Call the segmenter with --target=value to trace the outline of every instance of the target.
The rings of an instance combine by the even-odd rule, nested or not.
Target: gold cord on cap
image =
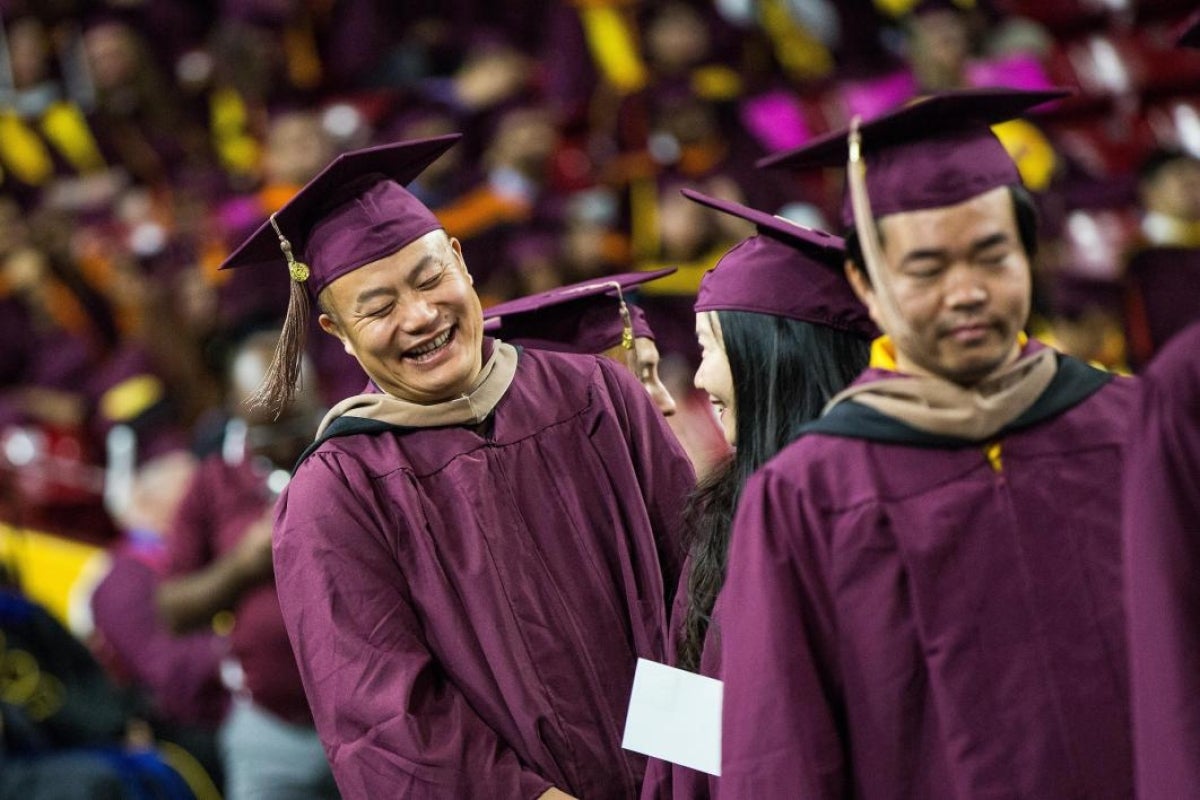
[[[889,313],[892,336],[908,332],[908,325],[900,311],[899,304],[890,285],[884,279],[886,259],[871,207],[866,180],[866,164],[862,154],[861,119],[857,114],[851,121],[848,142],[849,148],[847,170],[848,183],[854,227],[858,235],[864,265],[876,295]]]
[[[613,288],[617,294],[622,325],[622,332],[620,346],[626,350],[633,350],[635,339],[630,312],[624,298],[621,284],[615,280],[602,283],[568,288],[565,293],[572,294],[592,291],[596,286],[608,286]]]
[[[286,259],[290,276],[293,281],[301,283],[309,279],[310,271],[308,265],[295,259],[290,241],[284,236],[277,223],[273,213],[269,218],[269,222],[279,238],[280,247]]]

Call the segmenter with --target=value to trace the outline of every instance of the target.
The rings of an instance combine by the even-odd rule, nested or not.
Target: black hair
[[[1015,184],[1009,186],[1017,229],[1021,245],[1031,265],[1038,250],[1038,237],[1039,217],[1035,201],[1027,189],[1023,185]],[[851,225],[845,235],[847,261],[869,282],[870,276],[865,264],[861,243],[855,227]],[[878,229],[878,220],[876,220],[876,229],[882,243],[882,234]]]
[[[684,509],[685,529],[690,531],[689,549],[691,564],[687,587],[688,602],[678,645],[678,661],[682,668],[696,671],[716,598],[724,582],[733,515],[740,492],[750,475],[796,437],[802,425],[818,417],[828,400],[855,378],[868,364],[869,342],[858,335],[824,326],[773,315],[735,311],[717,311],[723,342],[730,364],[735,399],[737,448],[736,453],[697,485]]]

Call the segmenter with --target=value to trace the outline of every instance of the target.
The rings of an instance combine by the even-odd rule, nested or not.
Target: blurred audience
[[[1200,158],[1177,150],[1160,149],[1149,155],[1139,173],[1138,189],[1142,208],[1141,241],[1129,260],[1127,274],[1130,299],[1127,320],[1135,365],[1142,366],[1173,336],[1200,317],[1200,294],[1196,290],[1200,277]]]
[[[233,701],[218,734],[227,798],[337,797],[332,776],[313,724],[276,597],[271,562],[271,538],[274,501],[288,481],[290,469],[307,446],[321,414],[310,366],[304,388],[290,407],[275,418],[266,410],[252,406],[249,400],[266,373],[279,335],[263,331],[248,338],[233,351],[228,370],[229,413],[222,427],[219,450],[202,459],[167,530],[168,576],[157,586],[157,607],[169,627],[178,634],[213,627],[228,633],[230,652],[221,673]]]
[[[291,652],[275,623],[267,539],[272,474],[288,467],[311,433],[311,410],[362,390],[367,378],[334,339],[311,332],[311,406],[278,423],[260,419],[240,406],[253,342],[283,321],[286,285],[270,276],[218,272],[217,265],[338,153],[348,148],[461,131],[465,137],[410,187],[463,243],[486,304],[628,270],[678,267],[677,273],[646,287],[641,300],[661,350],[661,374],[679,405],[671,423],[701,471],[725,455],[704,401],[689,385],[697,360],[691,308],[699,278],[745,230],[678,196],[685,185],[820,228],[839,218],[841,187],[823,173],[797,177],[753,168],[756,160],[925,93],[970,86],[1074,86],[1077,96],[1000,131],[1046,220],[1037,273],[1035,331],[1057,347],[1114,369],[1141,369],[1175,332],[1200,315],[1200,54],[1174,49],[1172,32],[1191,4],[1026,0],[611,0],[582,3],[279,2],[275,0],[10,0],[0,4],[0,449],[0,525],[50,540],[83,542],[108,558],[92,580],[95,623],[90,642],[116,682],[143,697],[149,717],[208,733],[223,719],[229,784],[240,787],[259,730],[294,733],[309,748],[307,706],[285,663]],[[219,490],[236,496],[220,516],[203,500]],[[150,595],[159,594],[169,626],[148,614]]]

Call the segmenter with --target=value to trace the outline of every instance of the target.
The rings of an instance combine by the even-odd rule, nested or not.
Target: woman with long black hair
[[[803,425],[818,417],[826,402],[855,378],[867,366],[870,342],[878,331],[843,277],[844,243],[839,237],[809,229],[738,204],[683,190],[688,199],[755,223],[758,233],[733,247],[702,280],[695,305],[697,336],[704,354],[694,382],[711,400],[734,453],[700,482],[683,512],[690,537],[688,561],[676,595],[671,624],[673,655],[677,667],[719,679],[719,594],[724,580],[732,519],[739,494],[748,477],[800,433]],[[679,766],[652,759],[644,785],[643,800],[716,797],[720,779]]]

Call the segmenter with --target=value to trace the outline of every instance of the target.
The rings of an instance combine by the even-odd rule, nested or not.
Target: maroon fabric
[[[730,797],[881,798],[1129,798],[1133,792],[1120,533],[1121,460],[1137,389],[1135,381],[1118,378],[1060,415],[1002,440],[1002,469],[993,469],[981,447],[924,448],[810,433],[789,446],[746,484],[736,516],[722,604],[724,694],[722,792]],[[895,374],[868,369],[863,380]]]
[[[843,239],[824,232],[804,227],[733,202],[721,200],[685,188],[682,193],[690,199],[723,212],[756,223],[759,233],[734,246],[701,281],[695,304],[695,312],[730,310],[769,314],[845,330],[872,340],[879,332],[862,303],[857,299],[844,275],[845,252]]]
[[[381,180],[323,216],[311,229],[303,258],[313,271],[308,283],[314,297],[337,278],[367,264],[392,254],[429,232],[441,229],[441,224],[429,209],[397,183],[389,180]]]
[[[228,702],[227,693],[220,681],[219,667],[226,643],[211,631],[179,636],[172,633],[157,615],[155,596],[159,580],[152,568],[131,554],[114,553],[111,570],[96,588],[91,600],[94,623],[102,637],[105,651],[115,657],[121,670],[149,692],[159,710],[172,721],[215,728],[224,715]]]
[[[30,366],[30,372],[25,382],[30,385],[67,392],[81,392],[98,358],[93,348],[83,336],[61,330],[53,330],[31,336],[37,357]]]
[[[660,414],[628,370],[604,358],[522,350],[513,384],[483,427],[459,426],[355,435],[327,440],[299,466],[276,511],[275,566],[280,599],[322,741],[344,798],[536,798],[551,785],[588,800],[638,797],[645,760],[620,748],[621,736],[636,658],[665,659],[666,597],[676,584],[682,557],[678,511],[694,480],[690,465]]]
[[[1026,91],[1006,89],[970,89],[929,96],[864,123],[860,128],[868,191],[874,216],[954,205],[997,187],[1021,183],[1016,165],[988,126],[1014,118],[1036,106],[1067,96],[1064,90]],[[762,159],[758,166],[797,169],[847,166],[849,128],[828,133],[799,148]],[[853,222],[847,191],[841,221],[848,226]]]
[[[171,527],[169,542],[171,576],[178,576],[198,571],[235,548],[251,525],[271,506],[264,476],[249,464],[227,465],[218,454],[205,459],[200,465]],[[235,623],[230,638],[231,651],[241,664],[247,688],[256,704],[293,724],[311,724],[311,717],[279,608],[275,586],[267,582],[244,593],[234,609]]]
[[[1124,502],[1124,526],[1131,661],[1134,743],[1138,798],[1200,798],[1200,518],[1200,342],[1200,322],[1180,333],[1149,367],[1143,380],[1141,402],[1129,435]]]
[[[1150,247],[1139,251],[1132,258],[1127,269],[1127,280],[1140,299],[1145,311],[1145,317],[1154,350],[1158,350],[1173,336],[1193,322],[1200,320],[1200,257],[1200,249],[1179,247]]]
[[[585,354],[599,354],[622,343],[623,326],[616,297],[600,296],[594,300],[578,300],[551,310],[532,312],[515,316],[490,317],[491,309],[485,310],[485,333],[511,344],[558,352]],[[638,306],[627,304],[634,337],[655,339],[644,312]]]
[[[484,310],[485,332],[506,342],[559,352],[598,354],[621,343],[624,328],[616,283],[625,297],[634,336],[654,339],[654,335],[641,309],[632,304],[628,293],[640,285],[675,272],[675,267],[653,271],[616,274],[588,280],[495,305]]]
[[[640,800],[708,800],[719,796],[719,778],[699,771],[650,757],[647,766]],[[718,595],[704,641],[698,673],[716,679],[721,679],[721,596]],[[678,646],[687,609],[688,584],[691,562],[690,557],[685,562],[672,608],[667,663],[672,666],[678,665]]]
[[[1124,287],[1118,282],[1108,279],[1095,278],[1059,270],[1053,274],[1046,297],[1048,310],[1053,316],[1076,320],[1093,310],[1099,310],[1117,315],[1121,315],[1124,299]]]
[[[308,183],[275,214],[275,221],[292,246],[295,258],[307,264],[311,272],[305,286],[314,298],[333,280],[360,267],[394,253],[421,236],[442,227],[430,210],[403,187],[461,138],[457,134],[372,147],[342,154]],[[288,280],[287,263],[280,248],[279,238],[268,219],[222,264],[221,268],[260,267],[277,270],[281,281]]]

